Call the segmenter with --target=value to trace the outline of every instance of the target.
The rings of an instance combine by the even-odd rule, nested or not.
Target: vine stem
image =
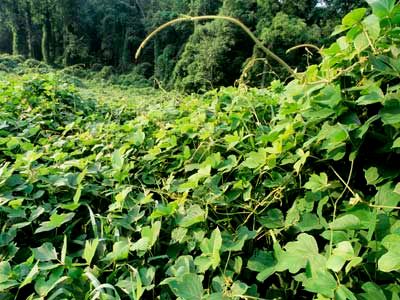
[[[285,68],[293,77],[298,78],[298,74],[282,59],[266,47],[263,44],[252,32],[249,28],[240,21],[232,17],[215,15],[208,15],[204,16],[194,16],[196,17],[189,16],[181,17],[170,21],[158,27],[145,38],[139,47],[135,55],[135,59],[138,59],[142,51],[151,39],[164,29],[178,23],[190,21],[213,20],[217,19],[224,20],[231,22],[240,27],[266,55],[273,59]]]

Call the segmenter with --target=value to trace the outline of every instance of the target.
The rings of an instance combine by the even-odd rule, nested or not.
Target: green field
[[[182,300],[277,299],[398,300],[400,296],[400,5],[388,0],[371,1],[371,14],[364,7],[350,12],[336,30],[336,43],[319,51],[323,59],[319,65],[311,65],[288,82],[274,81],[266,88],[252,88],[242,85],[211,90],[201,95],[134,86],[97,77],[95,73],[84,77],[9,55],[0,55],[0,167],[0,300],[19,299],[178,299]]]

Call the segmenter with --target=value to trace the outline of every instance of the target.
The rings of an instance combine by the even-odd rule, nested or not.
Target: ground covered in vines
[[[179,299],[183,300],[218,299],[400,299],[400,225],[399,214],[400,192],[400,5],[390,0],[370,1],[370,9],[357,9],[348,14],[336,29],[337,41],[321,51],[322,64],[310,66],[287,85],[275,80],[267,89],[224,88],[201,95],[183,96],[170,93],[143,91],[147,97],[133,97],[130,88],[114,87],[103,93],[100,85],[92,83],[75,85],[63,75],[49,71],[19,75],[3,71],[0,89],[0,299]]]

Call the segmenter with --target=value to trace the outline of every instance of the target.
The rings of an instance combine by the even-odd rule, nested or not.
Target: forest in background
[[[220,86],[233,85],[249,62],[252,66],[247,78],[248,82],[256,86],[265,86],[274,76],[284,79],[288,76],[283,69],[271,62],[263,59],[263,53],[259,52],[248,37],[237,28],[227,22],[219,20],[208,22],[186,23],[171,27],[154,39],[137,63],[134,59],[134,52],[147,34],[162,24],[182,15],[196,15],[218,14],[238,18],[252,30],[262,42],[289,63],[293,68],[304,69],[312,58],[307,50],[301,49],[286,54],[286,50],[299,44],[310,43],[320,46],[330,42],[329,35],[333,28],[346,13],[356,7],[366,5],[362,0],[297,0],[149,0],[6,0],[1,0],[0,5],[0,52],[8,53],[38,60],[57,67],[80,65],[84,68],[99,71],[105,66],[116,73],[134,73],[151,80],[166,88],[177,88],[189,91],[201,91]],[[253,56],[258,60],[250,61]]]

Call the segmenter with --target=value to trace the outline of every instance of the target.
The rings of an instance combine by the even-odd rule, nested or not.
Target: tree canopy
[[[320,46],[325,42],[322,38],[341,17],[356,6],[363,5],[363,1],[313,0],[283,1],[269,0],[121,0],[1,0],[0,5],[0,51],[44,61],[55,66],[64,67],[79,64],[88,68],[100,65],[113,67],[116,71],[123,72],[138,70],[165,87],[178,87],[193,91],[224,85],[232,85],[240,76],[242,70],[251,62],[252,66],[247,78],[254,85],[263,84],[271,78],[271,73],[284,79],[287,74],[272,62],[266,60],[249,39],[237,28],[221,20],[182,24],[169,28],[154,39],[137,63],[132,54],[148,33],[160,25],[182,15],[196,15],[219,14],[237,18],[249,27],[261,40],[267,46],[283,58],[294,68],[303,68],[311,59],[306,50],[302,49],[287,54],[286,49],[302,43],[312,43]]]

